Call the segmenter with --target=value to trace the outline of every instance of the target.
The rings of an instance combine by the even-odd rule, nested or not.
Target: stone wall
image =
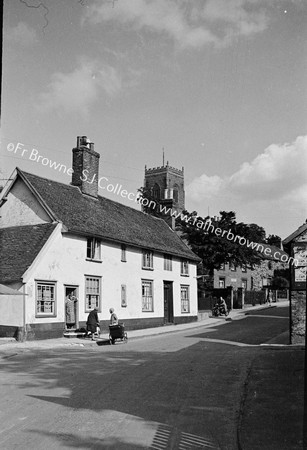
[[[290,337],[291,341],[291,344],[305,344],[305,331],[306,309],[306,291],[291,291],[291,333]]]
[[[275,270],[278,270],[285,269],[288,267],[285,263],[268,260],[263,260],[259,265],[254,268],[252,272],[253,282],[253,288],[256,290],[261,290],[263,286],[262,280],[264,279],[273,278]]]

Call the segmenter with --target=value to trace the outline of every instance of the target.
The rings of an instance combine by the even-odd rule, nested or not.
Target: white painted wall
[[[25,225],[38,224],[50,222],[50,218],[29,189],[25,186],[24,182],[19,179],[17,179],[7,196],[7,201],[1,206],[0,213],[0,228]]]
[[[102,256],[102,263],[86,260],[86,238],[61,233],[61,225],[59,225],[54,232],[37,259],[25,275],[23,280],[26,284],[27,301],[26,314],[26,323],[53,323],[65,321],[65,285],[77,285],[79,301],[79,321],[86,321],[88,314],[85,310],[85,275],[100,276],[102,281],[101,311],[99,313],[100,320],[109,319],[109,307],[114,308],[120,320],[136,318],[140,319],[160,317],[164,315],[163,280],[173,281],[174,316],[197,316],[197,298],[196,265],[190,263],[190,273],[189,277],[180,276],[180,260],[173,257],[173,271],[167,271],[163,269],[164,260],[163,255],[154,253],[154,270],[142,270],[142,254],[141,249],[137,249],[127,246],[127,262],[121,262],[121,245],[103,242],[101,250]],[[48,318],[35,318],[35,280],[48,281],[56,281],[57,316]],[[154,280],[154,312],[142,312],[142,290],[141,283],[142,279]],[[181,315],[180,284],[190,285],[190,313]],[[127,284],[127,307],[121,307],[121,284]]]
[[[10,326],[23,327],[23,295],[0,295],[0,325],[5,326]]]

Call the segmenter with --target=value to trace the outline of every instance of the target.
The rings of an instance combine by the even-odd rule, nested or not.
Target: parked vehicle
[[[216,304],[214,306],[212,310],[212,315],[216,317],[223,315],[228,316],[229,312],[227,309],[227,306],[226,309],[224,305]]]

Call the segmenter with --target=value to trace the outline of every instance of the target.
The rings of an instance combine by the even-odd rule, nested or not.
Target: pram
[[[115,341],[120,339],[120,340],[125,342],[126,343],[127,343],[128,337],[126,331],[125,333],[124,323],[119,323],[115,325],[109,325],[109,340],[111,345],[115,344]]]

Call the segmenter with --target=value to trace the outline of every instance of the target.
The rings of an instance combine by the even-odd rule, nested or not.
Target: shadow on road
[[[68,448],[133,449],[144,448],[153,449],[210,448],[214,449],[225,448],[227,442],[231,443],[231,448],[235,448],[237,407],[240,401],[240,388],[245,376],[245,365],[243,352],[240,358],[240,371],[229,349],[224,350],[221,362],[217,367],[216,358],[212,352],[203,353],[204,344],[200,343],[186,349],[172,353],[132,352],[125,344],[126,352],[117,353],[116,348],[106,354],[96,347],[92,349],[71,349],[64,354],[59,350],[20,354],[0,365],[1,372],[8,374],[2,385],[4,389],[9,388],[13,382],[24,403],[35,404],[35,408],[41,411],[42,421],[48,421],[48,410],[59,417],[55,428],[50,420],[48,429],[34,426],[27,429],[27,435],[32,434],[31,448],[42,440],[42,448],[57,440],[61,446]],[[230,387],[222,396],[215,381],[218,377]],[[217,420],[223,429],[222,433],[216,429]]]

